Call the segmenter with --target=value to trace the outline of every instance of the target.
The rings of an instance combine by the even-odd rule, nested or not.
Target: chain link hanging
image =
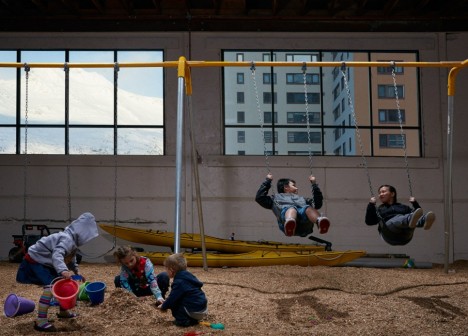
[[[65,152],[67,163],[66,171],[67,177],[67,195],[68,217],[68,223],[70,224],[72,221],[72,213],[71,190],[71,177],[70,164],[69,141],[69,136],[66,137]],[[65,61],[64,65],[65,79],[65,104],[66,132],[69,132],[69,65]]]
[[[308,100],[307,77],[307,69],[306,62],[303,62],[302,70],[303,74],[304,93],[305,109],[306,119],[307,131],[308,145],[308,149],[309,165],[310,175],[313,175],[312,168],[312,146],[311,135],[310,122],[309,107]],[[312,202],[312,207],[315,208],[315,202],[313,190],[312,191],[311,195],[312,194],[311,198]]]
[[[250,66],[252,82],[253,82],[255,96],[256,100],[256,104],[260,126],[261,134],[263,142],[265,161],[268,173],[271,173],[269,158],[268,151],[267,151],[265,135],[264,126],[264,118],[263,118],[260,106],[258,88],[257,88],[255,63],[251,61],[251,68]],[[274,134],[272,134],[272,141],[274,141]]]
[[[398,92],[398,88],[396,80],[396,65],[395,61],[392,61],[392,76],[396,103],[398,115],[399,124],[400,128],[401,139],[404,152],[404,156],[406,172],[408,181],[409,189],[410,196],[413,196],[412,185],[410,176],[408,160],[407,155],[407,145],[406,138],[404,133],[403,126],[402,115],[400,105]]]
[[[115,61],[114,68],[114,207],[113,211],[114,221],[114,228],[117,223],[117,201],[118,191],[117,193],[118,187],[118,166],[117,162],[118,146],[118,141],[117,124],[118,120],[117,116],[118,110],[118,80],[119,64]],[[115,240],[114,243],[115,246]]]
[[[345,62],[343,62],[340,70],[343,78],[347,95],[348,104],[350,108],[353,119],[358,140],[361,155],[364,167],[366,172],[368,184],[371,196],[371,197],[375,197],[374,190],[372,185],[369,171],[366,157],[365,157],[362,140],[359,129],[356,115],[351,94],[347,77],[347,68]]]
[[[26,224],[27,212],[27,201],[28,195],[27,197],[28,183],[28,151],[28,128],[29,96],[29,78],[30,66],[26,63],[24,63],[25,77],[25,110],[24,139],[24,165],[23,169],[24,189],[23,215],[23,223]]]

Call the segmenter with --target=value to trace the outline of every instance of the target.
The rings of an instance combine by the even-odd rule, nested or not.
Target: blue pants
[[[16,279],[17,282],[27,284],[34,284],[38,285],[43,286],[51,285],[54,279],[60,276],[54,268],[46,266],[42,264],[38,263],[31,263],[23,259],[18,269]]]
[[[299,207],[293,206],[289,207],[285,207],[281,210],[280,219],[278,222],[279,229],[284,232],[285,215],[288,209],[292,208],[296,209],[297,212],[296,225],[297,223],[295,236],[305,237],[313,232],[314,224],[310,222],[306,214],[306,210],[311,206],[308,205],[304,207]]]

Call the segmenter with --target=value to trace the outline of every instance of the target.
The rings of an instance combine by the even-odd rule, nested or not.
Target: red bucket
[[[71,308],[75,307],[78,293],[79,291],[79,285],[76,281],[69,279],[61,279],[54,284],[52,288],[52,293],[56,299],[59,303],[60,307],[65,310],[71,309]]]

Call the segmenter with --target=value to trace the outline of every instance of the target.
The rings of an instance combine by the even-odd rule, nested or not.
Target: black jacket
[[[370,202],[367,206],[365,221],[367,225],[379,225],[378,228],[382,238],[391,245],[405,245],[412,240],[414,229],[410,228],[401,228],[399,232],[392,231],[384,224],[390,219],[397,215],[403,215],[408,214],[420,207],[419,203],[416,201],[412,203],[413,209],[406,205],[399,203],[395,203],[390,205],[386,204],[382,204],[377,208],[375,204]]]
[[[367,207],[365,219],[365,223],[368,225],[374,225],[378,224],[381,218],[385,222],[392,218],[396,215],[404,215],[410,213],[416,209],[420,208],[420,204],[416,201],[412,203],[413,209],[407,205],[399,203],[395,203],[390,205],[386,204],[381,204],[377,209],[375,204],[370,202]]]
[[[174,278],[171,286],[171,290],[169,295],[161,307],[163,309],[168,309],[177,310],[184,307],[190,312],[196,312],[204,310],[207,306],[207,299],[204,292],[202,290],[203,283],[196,278],[193,274],[185,270],[178,271]]]
[[[271,179],[266,179],[261,185],[256,194],[255,201],[264,208],[268,209],[272,209],[276,215],[276,211],[281,209],[274,209],[278,207],[275,203],[275,198],[276,194],[274,195],[267,195],[271,187]],[[304,198],[306,204],[310,205],[316,209],[320,209],[323,204],[323,195],[318,185],[319,184],[312,184],[311,186],[313,198]]]

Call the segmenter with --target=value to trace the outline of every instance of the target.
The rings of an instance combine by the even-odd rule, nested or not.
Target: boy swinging
[[[323,201],[323,196],[314,176],[309,176],[312,190],[312,198],[305,198],[298,195],[298,189],[295,181],[289,178],[283,178],[278,181],[277,186],[278,194],[268,195],[273,177],[272,173],[268,173],[265,180],[261,185],[257,192],[255,200],[258,204],[267,209],[271,209],[277,218],[279,228],[286,236],[290,237],[294,235],[304,237],[312,233],[314,225],[317,225],[321,234],[327,233],[330,225],[330,220],[326,217],[322,217],[318,211],[322,207]]]

